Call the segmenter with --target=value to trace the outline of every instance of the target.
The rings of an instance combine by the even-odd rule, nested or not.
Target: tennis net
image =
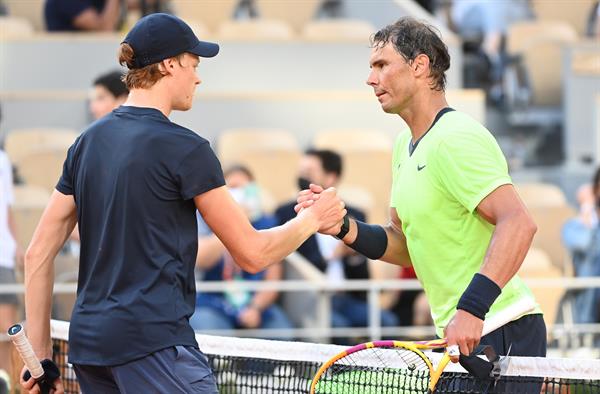
[[[207,356],[213,369],[221,394],[291,394],[308,393],[312,379],[323,362],[345,349],[343,346],[240,338],[209,336],[197,334],[197,340],[200,348]],[[436,389],[436,393],[483,393],[538,394],[542,393],[555,394],[600,394],[600,360],[584,360],[541,358],[509,357],[501,376],[498,380],[490,379],[485,381],[477,380],[469,375],[458,365],[448,365]],[[66,394],[79,393],[79,389],[74,372],[67,359],[68,345],[68,322],[53,321],[51,327],[55,361],[61,370]],[[368,381],[364,383],[355,393],[369,393]],[[442,356],[438,353],[427,353],[435,365]],[[403,390],[403,393],[427,393],[423,390]],[[346,390],[335,390],[330,393],[351,394]],[[379,383],[377,393],[382,391]],[[397,389],[388,392],[398,393]]]

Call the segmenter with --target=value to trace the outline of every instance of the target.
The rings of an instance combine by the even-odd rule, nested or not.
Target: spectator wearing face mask
[[[189,322],[195,330],[227,330],[244,328],[255,329],[261,328],[270,329],[288,329],[294,328],[283,311],[276,303],[278,292],[269,290],[249,291],[237,288],[233,285],[239,281],[253,281],[280,280],[282,276],[282,265],[276,264],[261,272],[254,274],[248,273],[236,265],[232,257],[220,241],[199,218],[199,240],[196,266],[198,270],[198,279],[202,281],[229,281],[231,284],[224,293],[198,293],[195,312]],[[227,186],[233,198],[245,212],[253,226],[258,230],[270,228],[276,225],[274,218],[263,213],[261,202],[260,189],[254,181],[254,177],[248,169],[242,166],[233,166],[224,173]]]

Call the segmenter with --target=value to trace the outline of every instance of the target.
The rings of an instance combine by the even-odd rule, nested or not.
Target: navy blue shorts
[[[194,347],[184,346],[174,346],[159,351],[137,360],[119,366],[94,366],[73,364],[81,390],[83,394],[94,394],[98,393],[107,394],[169,393],[218,394],[216,383],[212,371],[204,354]]]

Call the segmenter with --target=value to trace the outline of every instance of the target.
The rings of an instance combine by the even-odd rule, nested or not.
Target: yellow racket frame
[[[400,348],[408,350],[418,355],[425,363],[429,369],[430,375],[429,387],[428,392],[433,394],[443,371],[450,360],[450,357],[446,351],[435,370],[430,360],[421,350],[436,349],[448,347],[445,339],[438,339],[436,340],[417,342],[393,341],[376,341],[363,343],[352,347],[336,355],[324,363],[316,373],[311,383],[310,394],[315,394],[317,384],[322,375],[332,366],[338,361],[354,353],[373,348]]]

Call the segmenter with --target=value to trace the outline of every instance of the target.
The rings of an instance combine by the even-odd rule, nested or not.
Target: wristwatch
[[[350,229],[349,221],[349,217],[348,214],[346,214],[343,219],[343,223],[340,231],[335,237],[341,240],[346,236]]]

